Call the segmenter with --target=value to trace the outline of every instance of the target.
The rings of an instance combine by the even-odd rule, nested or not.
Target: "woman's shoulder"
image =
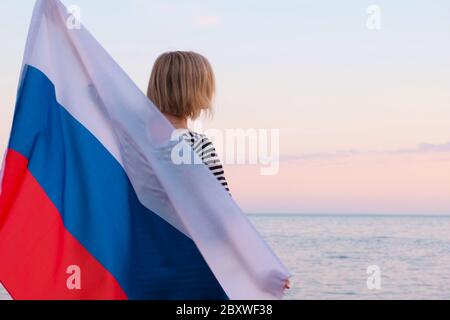
[[[196,132],[191,130],[188,130],[187,133],[189,135],[192,137],[196,138],[197,139],[208,139],[206,135],[201,133]]]
[[[212,145],[212,143],[208,137],[206,135],[189,130],[184,134],[185,139],[187,139],[190,144],[193,145],[197,146],[200,145],[204,145],[209,144],[207,145]]]

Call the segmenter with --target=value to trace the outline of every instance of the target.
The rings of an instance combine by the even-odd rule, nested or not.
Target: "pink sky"
[[[282,213],[311,213],[392,214],[450,214],[450,153],[418,153],[410,154],[359,155],[345,157],[289,160],[282,160],[279,174],[274,176],[261,176],[257,167],[229,165],[226,171],[229,178],[232,192],[239,203],[249,212]]]
[[[450,214],[450,103],[450,40],[450,7],[449,0],[423,1],[380,1],[383,23],[380,31],[370,31],[366,26],[368,1],[350,0],[344,2],[287,0],[283,1],[190,1],[134,0],[125,3],[121,0],[66,0],[62,2],[81,6],[83,22],[145,93],[152,62],[161,52],[172,50],[195,50],[208,57],[216,72],[218,87],[215,119],[206,121],[206,128],[280,129],[281,170],[277,176],[259,176],[259,166],[227,166],[227,173],[234,196],[247,212],[344,213],[397,213]],[[21,61],[33,0],[21,1],[4,1],[0,3],[0,17],[5,28],[0,29],[0,39],[9,45],[2,48],[0,92],[2,110],[0,120],[0,151],[6,147],[12,115]],[[435,147],[427,148],[419,145],[424,143]]]

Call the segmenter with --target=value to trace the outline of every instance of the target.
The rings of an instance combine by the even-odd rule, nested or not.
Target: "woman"
[[[194,120],[199,117],[202,112],[211,112],[212,108],[212,102],[215,92],[215,77],[211,66],[208,60],[200,54],[194,52],[178,51],[161,54],[155,62],[150,78],[147,95],[150,99],[176,129],[187,129],[186,140],[209,168],[226,190],[229,191],[228,185],[224,175],[224,169],[217,155],[214,147],[207,137],[201,134],[189,130],[188,125],[188,120]],[[285,288],[290,288],[290,281],[286,279]]]
[[[211,66],[207,59],[201,55],[193,52],[176,51],[162,54],[155,62],[151,75],[147,94],[150,99],[166,117],[176,129],[186,129],[187,133],[184,137],[228,192],[229,188],[224,175],[224,170],[211,141],[204,135],[189,130],[188,125],[188,120],[194,120],[199,117],[202,112],[211,112],[212,108],[212,102],[215,91],[215,77]]]

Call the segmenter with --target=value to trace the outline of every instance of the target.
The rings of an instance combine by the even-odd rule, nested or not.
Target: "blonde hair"
[[[163,112],[174,116],[194,119],[198,118],[202,111],[212,111],[212,102],[215,92],[215,77],[211,66],[208,60],[200,54],[193,52],[179,51],[165,53],[158,57],[153,67],[149,83],[147,95],[152,102]]]

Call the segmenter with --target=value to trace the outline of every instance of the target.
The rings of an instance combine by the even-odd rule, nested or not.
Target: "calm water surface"
[[[277,215],[250,215],[251,220],[294,275],[292,279],[292,287],[285,299],[450,299],[450,217],[384,216],[327,216]],[[367,289],[367,266],[375,265],[380,268],[381,290],[371,290]],[[0,299],[8,298],[0,288]]]
[[[333,216],[277,215],[250,215],[251,220],[294,275],[291,280],[293,287],[286,296],[287,299],[450,299],[450,217],[388,216]],[[380,268],[381,290],[371,290],[367,289],[367,266],[375,265]]]

